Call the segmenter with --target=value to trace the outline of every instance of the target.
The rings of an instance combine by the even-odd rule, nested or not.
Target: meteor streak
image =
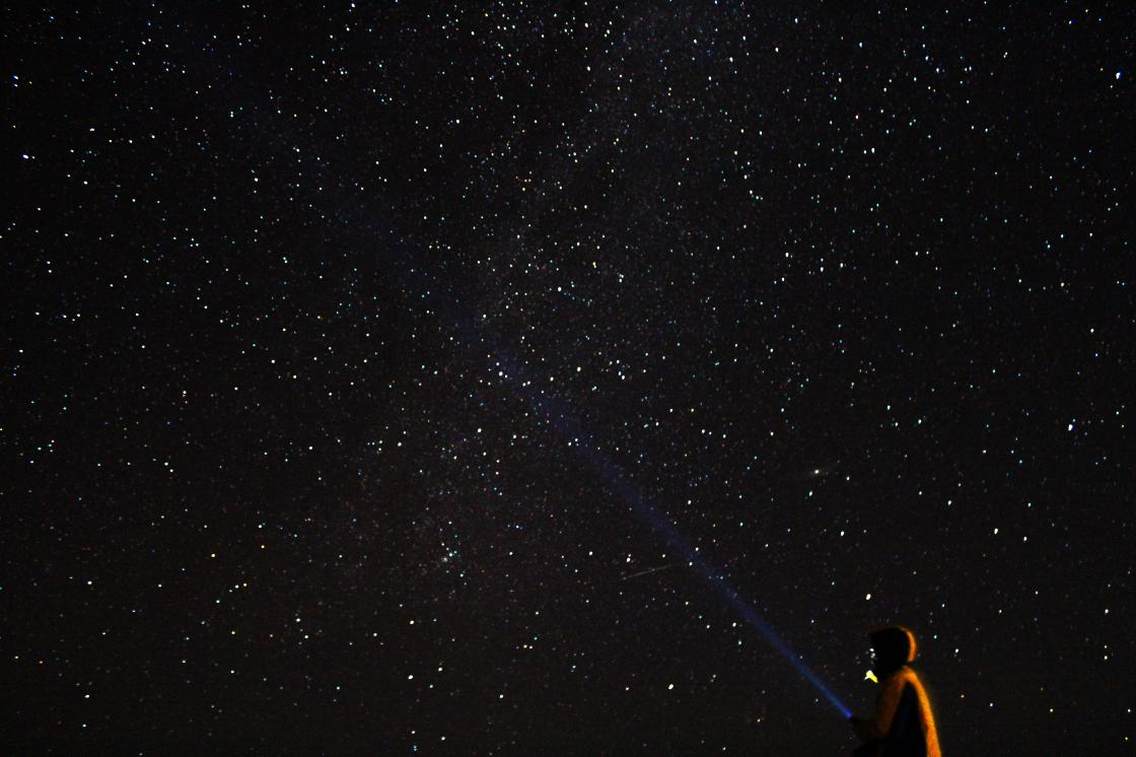
[[[620,580],[624,581],[666,570],[675,566],[671,564],[638,571],[638,572],[623,576]]]

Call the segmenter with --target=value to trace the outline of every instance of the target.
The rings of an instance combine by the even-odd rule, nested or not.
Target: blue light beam
[[[570,443],[572,447],[627,504],[680,555],[695,572],[706,581],[727,604],[734,609],[743,620],[756,630],[846,719],[851,717],[851,711],[826,683],[776,631],[762,615],[732,587],[722,574],[714,569],[694,546],[678,532],[672,521],[652,503],[632,481],[618,464],[593,445],[582,439],[582,425],[552,398],[534,389],[531,382],[513,382],[513,388]]]
[[[538,416],[551,425],[565,441],[632,510],[654,530],[688,563],[745,622],[757,631],[779,653],[846,719],[851,717],[851,711],[826,683],[776,631],[764,617],[730,585],[723,575],[709,564],[692,544],[678,532],[671,520],[653,504],[631,480],[624,470],[592,442],[582,424],[564,401],[549,395],[529,378],[524,367],[485,330],[478,327],[470,317],[461,312],[455,298],[441,294],[438,286],[419,268],[412,266],[407,271],[426,301],[456,329],[462,339],[474,350],[488,350],[489,369],[503,379],[515,394],[526,402]]]

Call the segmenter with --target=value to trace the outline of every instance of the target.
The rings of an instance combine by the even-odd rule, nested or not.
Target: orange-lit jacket
[[[882,742],[882,755],[893,756],[919,755],[929,757],[941,757],[933,714],[927,694],[916,672],[905,665],[882,681],[874,715],[857,723],[858,736],[867,741]]]

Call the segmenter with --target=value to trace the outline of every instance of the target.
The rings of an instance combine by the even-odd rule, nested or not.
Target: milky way
[[[1128,3],[1006,8],[969,2],[926,12],[887,4],[817,10],[739,3],[385,4],[181,6],[157,2],[133,9],[26,7],[5,14],[4,223],[2,634],[6,752],[556,754],[847,753],[856,743],[837,703],[867,713],[877,690],[864,674],[868,630],[888,622],[914,628],[947,754],[1127,754],[1134,731],[1132,392],[1134,308],[1132,63],[1136,12]]]

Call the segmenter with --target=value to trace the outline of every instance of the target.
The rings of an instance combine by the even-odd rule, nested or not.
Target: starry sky
[[[3,388],[0,392],[3,740],[15,752],[569,754],[847,754],[855,740],[841,716],[715,588],[735,589],[854,711],[870,709],[866,632],[896,621],[916,630],[946,753],[1129,754],[1136,729],[1132,395],[1136,317],[1132,139],[1136,11],[1130,3],[952,3],[935,10],[891,4],[697,2],[179,4],[24,6],[4,11]],[[714,571],[696,570],[674,534]]]

